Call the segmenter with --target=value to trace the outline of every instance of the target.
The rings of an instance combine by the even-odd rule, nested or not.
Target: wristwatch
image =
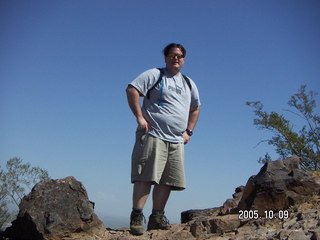
[[[193,134],[193,131],[189,129],[186,129],[186,133],[190,136],[194,135]]]

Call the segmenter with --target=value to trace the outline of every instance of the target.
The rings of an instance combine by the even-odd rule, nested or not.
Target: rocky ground
[[[145,232],[142,236],[134,236],[130,234],[129,229],[107,229],[94,213],[94,203],[89,200],[84,186],[72,176],[64,179],[52,180],[35,185],[30,194],[23,198],[20,205],[18,217],[5,232],[0,233],[0,239],[11,240],[132,240],[136,239],[143,240],[234,240],[320,240],[320,174],[316,172],[310,173],[298,169],[299,160],[296,156],[292,158],[266,163],[257,175],[250,177],[246,185],[236,188],[232,199],[228,199],[221,207],[201,210],[189,210],[181,213],[182,224],[173,224],[169,230],[154,230]]]
[[[136,239],[143,240],[192,240],[196,239],[205,240],[269,240],[273,239],[282,240],[320,240],[320,196],[313,196],[309,201],[304,203],[297,207],[293,207],[288,210],[289,216],[287,219],[278,219],[280,218],[268,219],[262,217],[258,219],[244,219],[240,220],[238,214],[231,214],[222,216],[218,216],[210,218],[203,218],[199,217],[185,224],[177,224],[171,225],[171,230],[154,230],[145,232],[142,236],[132,236],[127,229],[116,230],[108,229],[100,229],[90,234],[79,233],[68,236],[62,239],[69,240],[132,240]],[[279,215],[274,216],[279,218]]]

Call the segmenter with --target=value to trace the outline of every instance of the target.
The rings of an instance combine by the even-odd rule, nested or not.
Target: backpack
[[[164,70],[161,68],[156,68],[160,71],[160,75],[157,81],[148,91],[146,95],[149,100],[150,98],[150,94],[151,90],[153,90],[161,81],[164,74]],[[182,74],[182,75],[188,86],[191,92],[192,88],[191,83],[190,84],[190,79],[186,76]]]

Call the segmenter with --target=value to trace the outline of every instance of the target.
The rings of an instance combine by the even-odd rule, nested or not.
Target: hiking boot
[[[161,230],[168,230],[170,227],[169,221],[164,214],[164,211],[159,211],[156,213],[154,213],[150,215],[148,225],[148,230],[160,229]]]
[[[133,211],[131,212],[130,221],[130,230],[131,234],[136,235],[142,235],[144,232],[143,220],[145,220],[144,216],[142,212],[137,212]]]

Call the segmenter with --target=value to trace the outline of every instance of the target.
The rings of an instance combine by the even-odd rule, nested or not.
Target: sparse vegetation
[[[27,190],[31,190],[32,186],[38,182],[44,180],[48,180],[49,178],[48,172],[38,167],[33,167],[28,163],[24,164],[20,158],[15,157],[7,161],[5,171],[0,167],[0,229],[3,229],[16,216],[17,212],[16,210],[21,200],[25,195]]]
[[[254,108],[254,112],[256,116],[253,123],[261,130],[269,130],[273,135],[271,139],[260,141],[262,142],[266,142],[270,145],[273,145],[281,158],[286,158],[295,154],[301,159],[300,168],[307,170],[320,170],[320,116],[315,113],[316,107],[316,102],[315,97],[318,94],[313,91],[306,92],[306,84],[300,87],[299,91],[290,98],[288,105],[292,108],[289,110],[285,110],[293,114],[299,116],[305,123],[299,131],[294,130],[294,124],[284,117],[285,116],[276,112],[267,113],[267,112],[263,110],[263,104],[259,101],[245,103],[249,106]],[[268,152],[264,157],[260,158],[259,161],[263,163],[272,160]]]

